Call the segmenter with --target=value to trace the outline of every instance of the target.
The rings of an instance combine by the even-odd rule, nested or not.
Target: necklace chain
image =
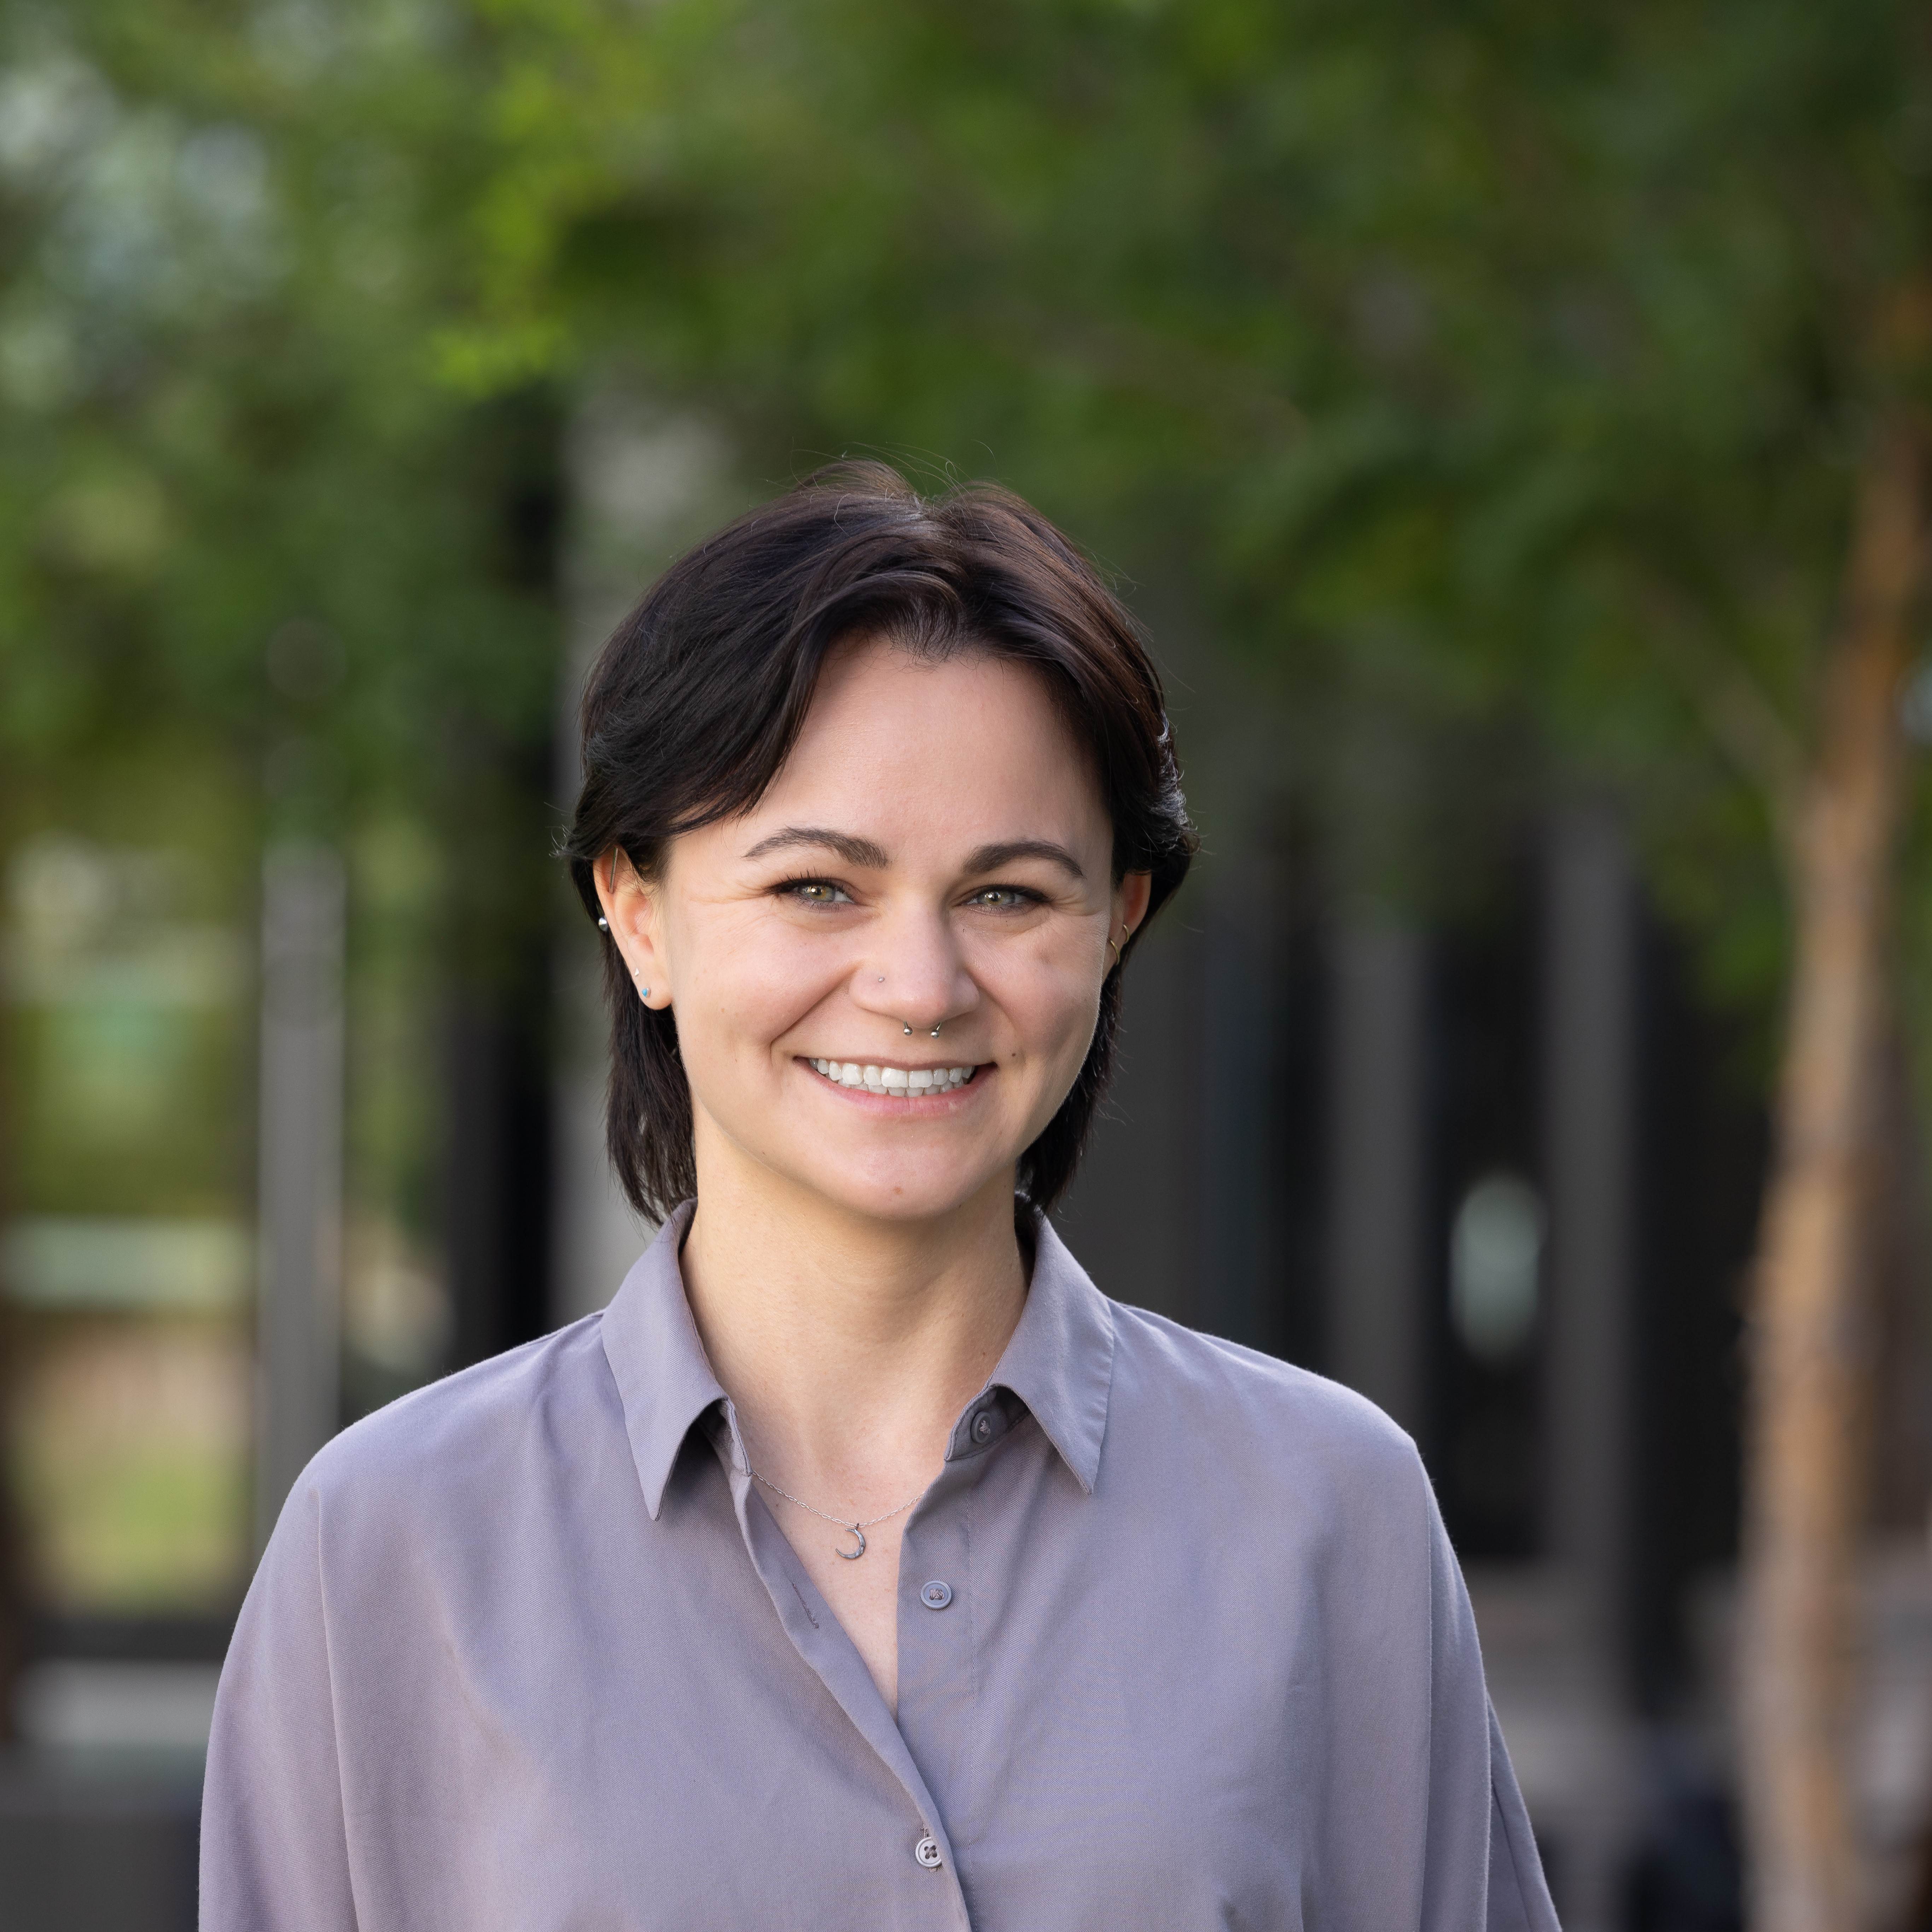
[[[835,1549],[835,1553],[854,1562],[866,1552],[866,1530],[902,1514],[916,1504],[926,1491],[922,1489],[888,1512],[865,1521],[850,1520],[827,1514],[784,1489],[752,1468],[747,1456],[745,1466],[746,1474],[772,1492],[826,1522],[857,1536],[860,1546],[856,1551],[848,1552]]]

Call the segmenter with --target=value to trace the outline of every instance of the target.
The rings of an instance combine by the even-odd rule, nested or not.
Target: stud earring
[[[607,933],[610,931],[608,918],[599,916],[596,922],[599,929]]]

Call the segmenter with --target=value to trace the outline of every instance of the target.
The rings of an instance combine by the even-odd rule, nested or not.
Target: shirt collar
[[[616,1382],[647,1510],[655,1521],[674,1466],[692,1424],[724,1397],[704,1350],[685,1293],[677,1258],[695,1205],[688,1201],[674,1210],[628,1275],[603,1316],[601,1338]],[[1090,1494],[1097,1477],[1112,1383],[1114,1334],[1110,1306],[1043,1216],[1036,1222],[1036,1250],[1030,1287],[1020,1320],[987,1387],[1005,1388],[1023,1402],[1084,1490]]]
[[[674,1210],[628,1275],[603,1315],[601,1336],[621,1400],[628,1437],[648,1512],[655,1521],[674,1464],[693,1422],[725,1396],[706,1355],[686,1297],[679,1263],[680,1250],[695,1207],[688,1201]]]
[[[1090,1494],[1096,1482],[1107,1420],[1113,1365],[1114,1330],[1110,1306],[1043,1216],[1036,1218],[1036,1250],[1030,1290],[1020,1320],[987,1386],[1007,1389],[1022,1402],[1085,1492]]]

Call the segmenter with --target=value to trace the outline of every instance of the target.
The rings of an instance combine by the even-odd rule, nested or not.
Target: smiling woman
[[[1158,678],[1126,612],[1090,567],[1036,511],[1003,492],[969,490],[928,506],[880,465],[835,469],[702,544],[668,572],[616,633],[590,678],[584,705],[584,784],[567,848],[580,892],[594,914],[616,863],[638,882],[660,881],[672,850],[705,832],[704,862],[722,862],[721,827],[747,871],[740,888],[854,914],[875,930],[877,888],[916,832],[984,820],[986,838],[952,837],[944,860],[984,901],[974,910],[1009,916],[1030,904],[1084,911],[1094,962],[1118,966],[1138,927],[1180,885],[1194,849]],[[656,1219],[697,1190],[686,1034],[664,987],[640,1003],[632,992],[650,952],[626,944],[622,920],[613,922],[605,967],[614,1022],[610,1154],[633,1202]],[[1076,1080],[1022,1154],[1020,1187],[1036,1208],[1048,1208],[1067,1184],[1111,1064],[1120,1004],[1119,974],[1105,970]],[[1102,897],[1126,890],[1136,915],[1108,928],[1096,920]],[[830,862],[852,878],[814,874]]]
[[[1555,1927],[1526,1818],[1488,1705],[1467,1598],[1412,1444],[1364,1402],[1318,1378],[1108,1300],[1060,1244],[1046,1214],[1071,1179],[1114,1053],[1124,965],[1194,849],[1158,679],[1130,618],[1090,567],[1035,511],[990,488],[923,501],[884,467],[830,471],[722,532],[672,567],[605,647],[584,704],[584,784],[566,851],[603,940],[614,1035],[608,1145],[622,1186],[662,1231],[603,1313],[393,1405],[332,1443],[292,1492],[238,1623],[214,1720],[202,1822],[205,1928],[926,1928]]]
[[[620,1049],[635,1055],[640,1101],[671,1086],[685,1103],[662,1114],[634,1108],[621,1070],[613,1089],[610,1136],[621,1174],[692,1169],[686,1192],[715,1193],[720,1168],[746,1159],[802,1187],[795,1212],[829,1202],[904,1222],[955,1211],[990,1188],[1010,1218],[1017,1153],[1022,1196],[1032,1208],[1049,1205],[1070,1175],[1111,1051],[1119,982],[1111,969],[1145,916],[1154,891],[1149,862],[1123,863],[1093,773],[1096,764],[1051,700],[1041,673],[980,646],[916,655],[890,634],[843,640],[831,653],[783,762],[754,804],[654,844],[618,836],[591,865],[609,938]],[[1169,889],[1187,857],[1177,790]],[[673,1204],[639,1180],[638,1204],[661,1214]],[[935,1093],[932,1076],[959,1065],[965,1077]],[[842,1069],[838,1081],[813,1069],[814,1058]]]

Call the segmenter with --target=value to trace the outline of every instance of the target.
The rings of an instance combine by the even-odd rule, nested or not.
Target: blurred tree
[[[1658,889],[1702,936],[1715,984],[1784,1012],[1777,1166],[1766,1204],[1753,1308],[1745,1773],[1757,1923],[1793,1932],[1850,1922],[1850,1844],[1842,1751],[1848,1581],[1859,1504],[1859,1198],[1885,999],[1926,1033],[1930,928],[1899,878],[1924,878],[1929,842],[1898,724],[1922,598],[1931,90],[1922,17],[1891,0],[1659,0],[1566,8],[1246,0],[991,0],[970,10],[879,0],[269,1],[220,15],[100,1],[10,71],[80,106],[10,124],[92,131],[8,137],[9,284],[0,336],[12,412],[0,478],[16,511],[0,548],[8,731],[43,745],[111,693],[242,718],[264,632],[293,609],[334,626],[358,669],[334,701],[340,767],[377,786],[440,731],[447,693],[525,730],[548,699],[530,668],[530,607],[479,568],[472,399],[615,370],[730,419],[754,464],[867,445],[994,469],[1113,550],[1190,576],[1255,672],[1296,694],[1285,728],[1339,823],[1394,815],[1395,887],[1424,892],[1452,857],[1428,823],[1357,782],[1340,720],[1372,712],[1416,741],[1506,712],[1534,715],[1563,782],[1616,786],[1646,818]],[[155,178],[195,249],[256,226],[238,268],[152,279],[190,247],[126,214]]]
[[[435,1036],[518,1004],[526,962],[548,945],[548,779],[559,638],[542,498],[556,442],[554,398],[540,386],[483,404],[433,380],[425,349],[431,300],[447,302],[434,197],[467,150],[432,47],[399,19],[392,32],[206,12],[103,5],[0,14],[0,854],[32,830],[89,828],[116,844],[166,842],[178,830],[179,792],[212,788],[232,802],[219,854],[225,898],[245,922],[262,844],[285,836],[321,838],[344,850],[357,900],[350,994],[361,1027],[351,1118],[351,1182],[375,1192],[350,1238],[393,1292],[446,1219],[436,1138],[449,1062],[472,1069],[474,1041]],[[395,1392],[439,1365],[435,1280],[420,1318],[352,1384],[352,1399]],[[222,1164],[241,1215],[248,1212],[247,1056],[220,1101],[238,1157]],[[47,1578],[0,1562],[0,1632],[16,1628],[23,1594]],[[98,1171],[62,1177],[94,1214],[127,1210]],[[18,1186],[25,1162],[8,1161],[8,1208],[49,1210]],[[22,1420],[1,1430],[16,1478],[27,1466]],[[9,1025],[8,1087],[22,1086],[19,1025]],[[434,950],[442,970],[399,969],[396,954]],[[0,1402],[21,1387],[24,1361],[0,1364]],[[205,1123],[176,1118],[170,1130],[199,1146]],[[0,1680],[20,1646],[0,1642]],[[542,458],[524,460],[534,419]]]

